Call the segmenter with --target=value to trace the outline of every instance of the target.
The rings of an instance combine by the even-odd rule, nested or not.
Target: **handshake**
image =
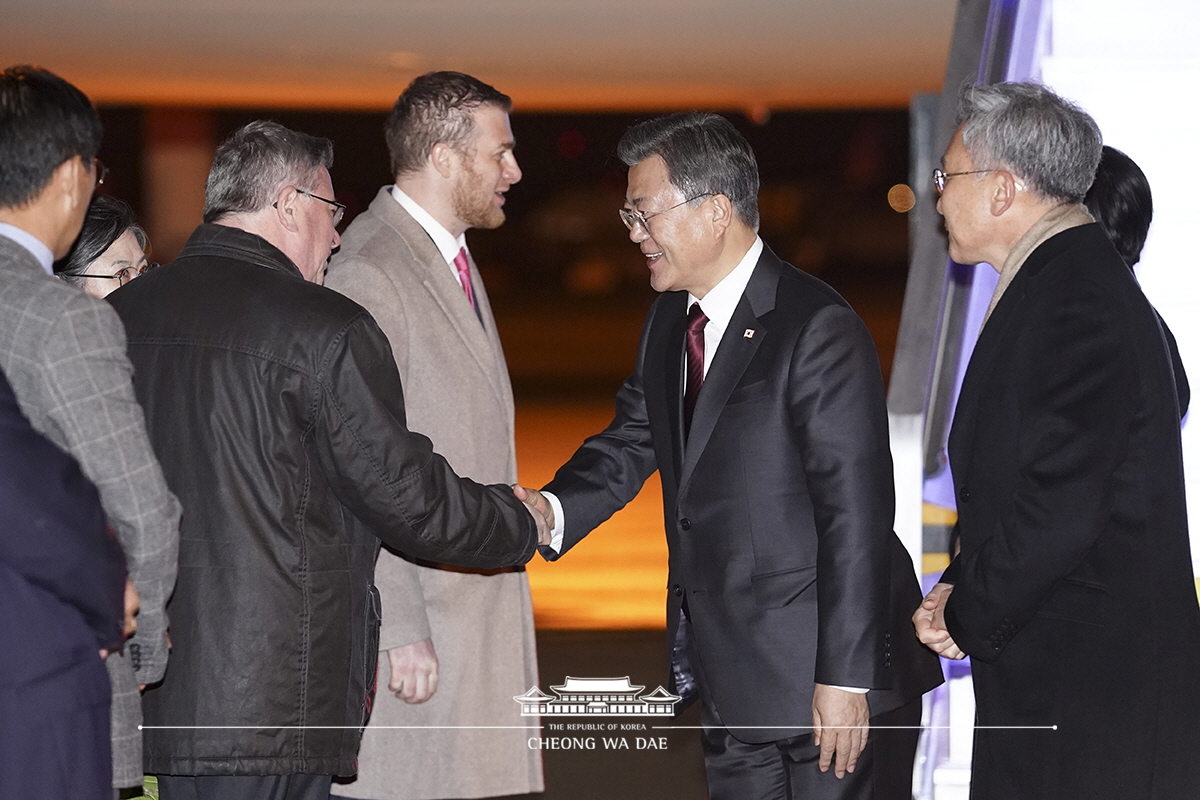
[[[518,484],[513,484],[512,488],[515,496],[526,506],[535,520],[537,528],[539,546],[550,546],[552,537],[551,533],[555,524],[553,507],[545,497],[537,490],[529,489]]]

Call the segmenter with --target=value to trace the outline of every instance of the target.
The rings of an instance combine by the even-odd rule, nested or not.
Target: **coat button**
[[[965,502],[969,501],[971,495],[968,487],[964,485],[960,489],[958,494],[961,501]]]
[[[682,518],[679,524],[681,529],[685,531],[690,530],[692,524],[689,518]]]
[[[672,591],[674,595],[678,597],[683,595],[683,590],[681,586],[676,584],[672,586]]]

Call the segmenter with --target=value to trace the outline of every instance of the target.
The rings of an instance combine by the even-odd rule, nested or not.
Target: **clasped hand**
[[[547,499],[538,491],[524,487],[519,484],[513,484],[512,488],[515,496],[527,507],[537,523],[539,546],[550,546],[552,538],[551,533],[555,524],[553,508]]]
[[[918,639],[934,652],[946,658],[961,659],[966,655],[956,644],[947,630],[944,615],[946,604],[955,585],[938,582],[924,599],[912,618]]]

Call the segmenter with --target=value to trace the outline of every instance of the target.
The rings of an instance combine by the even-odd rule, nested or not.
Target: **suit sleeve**
[[[814,516],[817,538],[818,629],[815,680],[823,684],[872,688],[883,687],[883,643],[890,612],[890,541],[894,510],[894,489],[882,379],[874,346],[864,324],[849,308],[829,305],[815,313],[797,340],[792,356],[788,387],[790,419],[803,460]]]
[[[372,315],[387,338],[403,384],[408,371],[409,340],[404,300],[382,269],[366,259],[352,257],[336,259],[327,276],[326,285],[350,298],[370,311],[386,303],[387,312]],[[375,580],[384,609],[380,633],[380,649],[385,650],[423,640],[432,635],[417,565],[403,558],[386,552],[381,554],[377,563]]]
[[[655,315],[656,303],[643,329],[636,368],[617,394],[614,419],[604,431],[587,439],[544,488],[555,494],[562,505],[565,518],[564,536],[561,553],[544,546],[540,551],[547,561],[556,560],[634,498],[657,466],[642,382],[647,337]]]
[[[1016,484],[991,532],[974,538],[983,545],[958,556],[946,572],[956,585],[946,607],[946,626],[961,650],[988,663],[997,658],[1012,635],[1026,625],[1054,590],[1056,583],[1079,565],[1096,541],[1108,510],[1104,495],[1116,465],[1128,446],[1138,385],[1135,355],[1125,343],[1117,307],[1097,286],[1073,284],[1068,291],[1052,291],[1052,286],[1030,296],[1033,307],[1025,318],[1034,321],[1015,340],[1013,380],[1017,390]]]
[[[69,452],[77,459],[85,476],[97,486],[106,514],[125,553],[130,577],[139,594],[138,632],[126,643],[127,651],[138,655],[131,660],[139,683],[155,683],[163,677],[168,656],[166,604],[174,587],[178,560],[180,505],[168,488],[148,439],[143,412],[133,395],[132,368],[126,355],[124,328],[109,304],[81,293],[65,309],[44,345],[40,367],[52,405],[51,415]]]
[[[314,437],[318,460],[339,499],[386,544],[411,556],[450,564],[486,568],[523,564],[532,556],[537,542],[536,526],[530,513],[506,485],[482,485],[456,475],[444,458],[434,452],[429,439],[406,428],[401,386],[386,338],[366,313],[354,318],[330,348],[323,367]]]
[[[0,562],[29,582],[76,609],[94,632],[96,648],[114,648],[122,642],[125,566],[120,547],[106,529],[104,514],[95,488],[84,478],[75,462],[34,429],[20,412],[7,381],[0,378],[0,500]],[[7,642],[6,646],[20,646],[21,642]]]

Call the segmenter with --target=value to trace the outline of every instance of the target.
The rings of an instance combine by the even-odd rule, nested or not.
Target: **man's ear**
[[[996,217],[1000,217],[1009,210],[1015,202],[1019,192],[1024,188],[1010,172],[1003,170],[997,170],[990,177],[992,181],[992,187],[989,199],[991,213]]]
[[[52,174],[50,185],[65,212],[75,212],[81,205],[86,207],[90,202],[94,189],[90,165],[85,165],[81,156],[74,156],[58,166]]]
[[[726,195],[717,193],[707,199],[710,205],[709,218],[715,235],[719,237],[723,235],[735,219],[735,215],[731,201]]]
[[[440,176],[449,179],[458,163],[460,155],[455,149],[444,143],[438,142],[432,148],[429,156],[430,162]]]
[[[85,163],[80,156],[74,156],[56,167],[49,181],[35,201],[39,203],[45,203],[44,207],[49,213],[47,219],[53,220],[46,232],[58,238],[58,242],[47,242],[57,259],[67,253],[78,235],[94,190],[94,183],[90,162]]]
[[[279,224],[285,229],[291,232],[296,232],[299,228],[299,204],[301,200],[301,196],[294,186],[289,185],[280,189],[272,206]]]

